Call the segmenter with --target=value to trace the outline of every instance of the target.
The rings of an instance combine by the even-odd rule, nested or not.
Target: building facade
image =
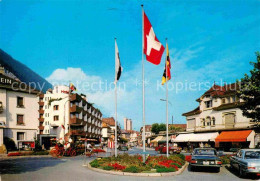
[[[195,109],[189,112],[183,114],[183,116],[186,116],[187,124],[187,132],[197,133],[210,132],[214,133],[215,132],[219,133],[219,137],[214,138],[217,147],[229,147],[240,146],[235,144],[242,141],[233,140],[233,142],[231,138],[224,138],[227,140],[223,140],[217,138],[223,137],[223,133],[227,135],[232,133],[226,133],[232,131],[238,131],[233,134],[245,134],[246,138],[243,139],[245,143],[239,143],[243,147],[248,147],[253,148],[255,144],[254,141],[254,137],[255,133],[253,129],[255,124],[247,118],[242,115],[242,111],[238,107],[243,104],[243,101],[236,96],[236,92],[239,88],[239,84],[231,84],[222,86],[214,85],[199,98],[198,97],[197,101],[200,105]],[[243,131],[241,130],[250,130],[248,131]],[[218,136],[217,134],[214,135]]]
[[[132,130],[132,120],[127,118],[124,118],[124,129],[127,130]]]
[[[98,141],[101,139],[102,113],[91,104],[92,103],[87,102],[86,96],[72,93],[71,94],[68,86],[55,86],[53,90],[49,90],[44,94],[39,95],[39,136],[42,144],[45,144],[46,147],[49,147],[49,142],[50,138],[63,139],[66,137],[70,137],[74,139],[87,138],[95,139]]]
[[[32,144],[36,138],[39,124],[38,119],[38,95],[39,91],[32,89],[25,84],[14,78],[0,73],[0,128],[0,147],[3,142],[3,138],[6,137],[13,139],[15,143],[17,148],[34,147],[34,144]]]

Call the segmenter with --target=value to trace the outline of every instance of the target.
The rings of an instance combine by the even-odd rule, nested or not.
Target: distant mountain
[[[16,76],[20,81],[25,82],[28,86],[30,82],[32,82],[36,83],[36,89],[39,90],[45,93],[49,88],[52,88],[52,85],[47,81],[32,70],[25,65],[18,61],[14,59],[9,55],[7,53],[0,49],[0,65],[4,67],[7,70]],[[41,87],[43,87],[42,90],[41,89]]]

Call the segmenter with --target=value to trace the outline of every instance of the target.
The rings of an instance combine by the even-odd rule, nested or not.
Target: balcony
[[[39,128],[38,126],[39,130],[44,130],[44,126],[39,126]]]
[[[71,118],[70,119],[70,124],[75,125],[80,125],[81,124],[83,120],[75,117]]]
[[[73,102],[80,102],[82,98],[77,94],[73,94],[71,95],[70,96],[70,101]]]
[[[86,135],[86,134],[87,133],[82,130],[71,130],[70,133],[70,135],[85,136]]]
[[[44,106],[44,102],[42,101],[40,101],[38,102],[39,106]]]
[[[44,114],[44,110],[42,109],[41,109],[37,111],[41,114]]]
[[[38,118],[39,122],[42,123],[44,122],[44,118]]]
[[[40,94],[39,97],[39,98],[43,99],[44,98],[44,94]]]
[[[82,112],[82,108],[76,105],[74,105],[70,107],[70,112],[73,113],[81,113]]]

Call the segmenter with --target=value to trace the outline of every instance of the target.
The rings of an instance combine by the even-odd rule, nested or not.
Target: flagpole
[[[166,40],[166,62],[165,66],[166,74],[166,143],[167,141],[166,146],[166,153],[168,158],[169,154],[169,143],[168,128],[168,85],[167,81],[168,83],[167,77],[168,79],[167,69],[168,65],[166,64],[168,63],[167,58],[168,55],[167,54],[168,46],[167,41],[167,37]]]
[[[117,157],[117,79],[115,79],[115,157]],[[116,49],[116,37],[115,40],[115,66],[116,67],[116,63],[117,59],[116,54],[117,54]],[[115,76],[117,75],[116,68],[115,68]]]
[[[145,148],[145,85],[144,81],[145,77],[144,72],[144,55],[143,51],[144,47],[144,14],[143,5],[141,5],[142,9],[142,87],[143,101],[142,106],[143,104],[143,132],[142,136],[143,142],[143,160],[145,163],[145,153],[146,149]]]

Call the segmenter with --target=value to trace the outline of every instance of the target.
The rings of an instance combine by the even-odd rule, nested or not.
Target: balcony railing
[[[70,112],[73,113],[81,113],[82,112],[82,108],[76,105],[72,105],[70,108]]]
[[[85,136],[86,134],[87,133],[82,130],[71,130],[70,133],[72,135]]]
[[[41,109],[37,111],[41,114],[44,114],[44,110],[42,109]]]
[[[72,118],[70,118],[70,124],[79,125],[81,125],[83,121],[84,120],[74,117]]]
[[[72,102],[76,101],[74,102],[80,102],[82,98],[77,94],[73,94],[71,95],[70,96],[70,101]]]
[[[38,126],[39,130],[44,130],[44,126],[39,126],[39,128]]]
[[[38,102],[39,106],[44,106],[44,102],[42,101],[40,101]]]
[[[44,118],[38,118],[39,122],[43,123],[44,122]]]

